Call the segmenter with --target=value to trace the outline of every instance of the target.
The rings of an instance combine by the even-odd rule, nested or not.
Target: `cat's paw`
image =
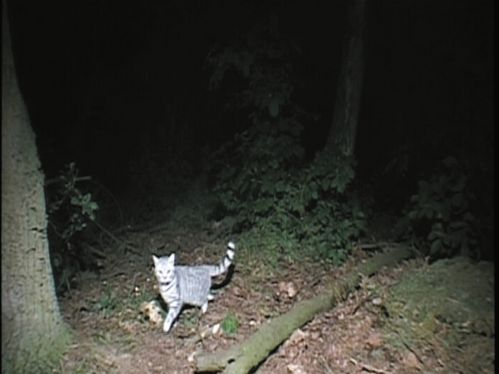
[[[166,334],[167,333],[170,331],[171,327],[171,323],[167,323],[165,322],[163,326],[163,330]]]

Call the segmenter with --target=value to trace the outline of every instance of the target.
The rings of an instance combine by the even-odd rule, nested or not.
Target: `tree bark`
[[[2,204],[1,248],[2,258],[2,373],[22,373],[47,372],[68,342],[69,333],[61,318],[56,298],[50,262],[46,229],[47,225],[43,184],[44,179],[36,149],[35,137],[30,125],[27,110],[18,86],[11,45],[6,5],[4,0],[2,20]]]
[[[327,141],[326,146],[330,151],[337,152],[348,157],[353,156],[354,152],[362,92],[364,71],[364,53],[366,18],[366,0],[353,0],[349,5],[348,23],[346,38],[340,68],[339,79],[332,123]]]
[[[300,302],[293,309],[264,325],[247,340],[225,351],[203,354],[196,357],[196,368],[198,372],[215,372],[222,371],[227,374],[232,373],[247,373],[258,365],[297,329],[309,321],[317,314],[332,308],[339,302],[345,300],[349,293],[353,291],[360,283],[362,276],[371,276],[384,266],[390,266],[413,256],[413,252],[407,248],[401,247],[386,253],[381,253],[374,256],[353,270],[350,276],[332,287],[327,291],[311,299]]]

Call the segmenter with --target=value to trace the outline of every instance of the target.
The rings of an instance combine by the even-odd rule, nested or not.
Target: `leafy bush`
[[[234,45],[226,47],[215,47],[206,60],[213,71],[209,83],[210,89],[217,89],[228,72],[235,70],[248,84],[232,95],[232,100],[229,105],[238,108],[252,108],[254,116],[257,113],[261,114],[266,112],[270,117],[275,118],[281,114],[283,108],[290,103],[290,99],[294,88],[290,78],[292,69],[291,60],[300,50],[297,45],[287,39],[282,39],[276,29],[263,23],[259,23]]]
[[[346,194],[345,189],[353,177],[353,162],[344,159],[327,161],[322,153],[309,166],[298,169],[292,174],[280,175],[276,172],[262,173],[257,182],[245,180],[236,185],[230,185],[230,181],[221,180],[219,193],[222,197],[228,194],[239,197],[231,210],[227,205],[228,211],[236,214],[236,227],[246,230],[240,238],[242,246],[258,252],[263,247],[267,249],[266,257],[270,251],[275,254],[285,253],[293,255],[309,254],[328,258],[338,263],[345,259],[351,241],[360,235],[365,227],[365,218],[359,199],[350,193]],[[242,194],[244,182],[254,184],[255,188],[252,195]]]
[[[241,246],[255,252],[264,250],[274,254],[285,253],[299,255],[306,253],[325,256],[338,262],[345,258],[350,241],[359,235],[364,227],[364,216],[359,201],[350,194],[348,187],[354,177],[354,161],[322,151],[309,166],[305,164],[300,135],[303,128],[302,119],[307,115],[291,102],[293,87],[290,76],[291,68],[289,56],[297,50],[290,44],[273,43],[276,33],[267,30],[271,35],[268,43],[260,43],[258,39],[266,29],[257,28],[258,32],[250,33],[246,41],[235,47],[228,47],[210,56],[209,61],[215,69],[211,81],[216,87],[231,66],[249,82],[246,88],[236,94],[236,103],[250,112],[251,126],[237,135],[218,152],[217,157],[219,173],[215,189],[227,214],[234,216],[234,230],[242,232],[240,239]]]
[[[119,308],[121,299],[117,296],[114,290],[107,284],[106,288],[97,301],[93,304],[92,309],[93,311],[102,313],[102,316],[105,318],[109,317],[115,311]]]
[[[441,162],[440,169],[427,180],[419,180],[418,193],[412,196],[407,214],[408,220],[406,229],[417,238],[425,237],[429,244],[428,255],[433,258],[449,257],[458,254],[472,256],[476,254],[476,242],[475,234],[476,220],[470,209],[470,202],[474,197],[469,191],[467,177],[460,167],[456,159],[452,157],[448,157]]]
[[[229,335],[233,335],[237,334],[239,326],[239,322],[236,316],[233,312],[228,312],[230,313],[227,313],[223,320],[221,324],[221,327],[225,334]]]
[[[90,179],[90,177],[78,177],[78,170],[73,162],[66,166],[66,170],[61,173],[57,178],[48,182],[46,186],[49,190],[47,194],[49,198],[48,205],[48,216],[53,218],[49,222],[60,238],[67,242],[77,233],[82,231],[86,227],[88,222],[95,220],[95,213],[98,209],[98,204],[93,201],[90,193],[83,193],[80,189],[76,187],[76,183]],[[59,219],[54,218],[59,215]]]
[[[47,182],[45,188],[47,201],[48,223],[48,231],[51,253],[51,260],[58,288],[62,287],[69,288],[71,277],[79,266],[82,256],[78,256],[79,249],[77,243],[78,236],[84,232],[89,222],[94,221],[96,212],[99,208],[98,204],[93,200],[91,193],[84,192],[76,185],[91,178],[78,176],[78,170],[74,163],[69,163],[59,176]]]

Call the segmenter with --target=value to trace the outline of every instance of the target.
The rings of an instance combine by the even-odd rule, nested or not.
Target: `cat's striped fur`
[[[184,304],[187,304],[201,307],[202,314],[206,312],[208,305],[208,301],[213,299],[213,295],[210,294],[211,282],[211,278],[225,273],[232,263],[234,258],[235,244],[232,242],[228,242],[226,254],[218,265],[182,266],[175,266],[175,253],[169,256],[159,257],[153,256],[154,264],[154,269],[159,285],[160,294],[168,306],[168,313],[165,319],[163,327],[164,332],[169,332],[173,323],[179,314]]]

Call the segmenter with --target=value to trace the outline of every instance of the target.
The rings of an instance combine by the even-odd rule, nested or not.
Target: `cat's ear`
[[[154,255],[152,256],[155,266],[158,264],[159,260],[159,258]]]
[[[175,253],[172,253],[168,258],[168,265],[173,266],[175,263]]]

